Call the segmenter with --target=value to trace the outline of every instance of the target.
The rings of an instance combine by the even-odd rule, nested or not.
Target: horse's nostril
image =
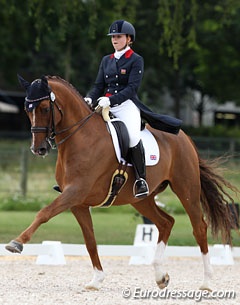
[[[38,154],[42,156],[44,156],[47,152],[46,148],[41,148],[38,150]]]

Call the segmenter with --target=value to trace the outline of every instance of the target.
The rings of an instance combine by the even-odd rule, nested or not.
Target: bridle
[[[49,95],[37,100],[31,100],[31,102],[40,102],[47,99],[50,101],[50,119],[49,126],[47,127],[37,126],[31,127],[31,133],[46,133],[47,135],[46,140],[49,144],[52,149],[56,149],[57,147],[66,141],[74,134],[85,125],[95,112],[92,112],[88,115],[70,126],[63,129],[59,131],[56,130],[55,117],[55,106],[60,113],[62,118],[63,116],[63,112],[61,108],[56,101],[56,99],[55,95],[51,90],[49,94]],[[76,129],[66,136],[60,141],[56,144],[55,137],[58,135],[63,134],[71,129],[77,126],[78,126]],[[27,98],[25,101],[29,101]]]

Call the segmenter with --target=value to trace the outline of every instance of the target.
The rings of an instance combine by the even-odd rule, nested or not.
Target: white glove
[[[109,106],[110,106],[110,99],[108,97],[102,96],[104,97],[100,97],[97,101],[98,101],[98,105],[103,108],[105,108]]]
[[[92,98],[88,97],[84,97],[85,102],[90,106],[92,106]]]

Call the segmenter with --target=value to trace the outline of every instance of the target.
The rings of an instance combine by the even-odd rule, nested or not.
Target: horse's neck
[[[53,91],[57,97],[56,101],[61,109],[61,111],[58,111],[60,120],[58,125],[56,126],[57,132],[66,129],[70,128],[67,132],[63,132],[57,136],[57,142],[61,142],[65,138],[71,135],[63,144],[59,146],[60,151],[64,146],[64,151],[66,148],[66,146],[70,146],[75,145],[78,147],[82,145],[84,146],[89,145],[95,146],[98,142],[100,152],[103,151],[101,147],[105,148],[112,147],[112,141],[107,137],[108,133],[105,122],[103,120],[100,115],[91,113],[93,112],[90,109],[83,99],[74,88],[60,81],[53,80],[50,85],[51,85]],[[99,140],[102,143],[99,146]],[[66,143],[68,145],[63,145]]]
[[[69,129],[65,132],[61,133],[58,137],[58,142],[72,134],[73,136],[69,137],[66,143],[72,142],[70,143],[81,141],[80,137],[84,138],[86,142],[94,142],[106,132],[106,128],[104,123],[102,119],[99,115],[91,113],[92,112],[81,96],[76,93],[70,88],[62,88],[55,87],[55,92],[58,93],[56,102],[58,103],[62,113],[61,118],[57,126],[56,125],[57,132],[62,130]]]
[[[70,90],[65,90],[60,98],[60,106],[63,112],[62,119],[60,123],[61,124],[61,128],[65,128],[70,125],[80,121],[81,120],[82,120],[86,117],[91,113],[91,111],[86,104],[81,96],[79,96]]]

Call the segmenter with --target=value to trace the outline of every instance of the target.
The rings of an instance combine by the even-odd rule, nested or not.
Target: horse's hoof
[[[99,287],[91,283],[86,284],[84,287],[86,290],[95,290],[95,291],[99,290]]]
[[[99,270],[95,268],[94,270],[94,274],[93,278],[89,283],[85,285],[85,289],[92,290],[99,290],[102,282],[103,282],[104,278],[104,272],[101,270]]]
[[[9,244],[5,246],[6,250],[7,250],[13,253],[19,253],[19,254],[21,253],[23,249],[23,245],[20,243],[14,240],[12,240]]]
[[[165,276],[163,276],[161,280],[157,281],[156,282],[159,288],[162,289],[163,289],[168,286],[170,278],[168,274],[166,272]]]
[[[198,289],[201,290],[206,290],[207,291],[212,292],[212,289],[206,286],[207,285],[203,285]]]

